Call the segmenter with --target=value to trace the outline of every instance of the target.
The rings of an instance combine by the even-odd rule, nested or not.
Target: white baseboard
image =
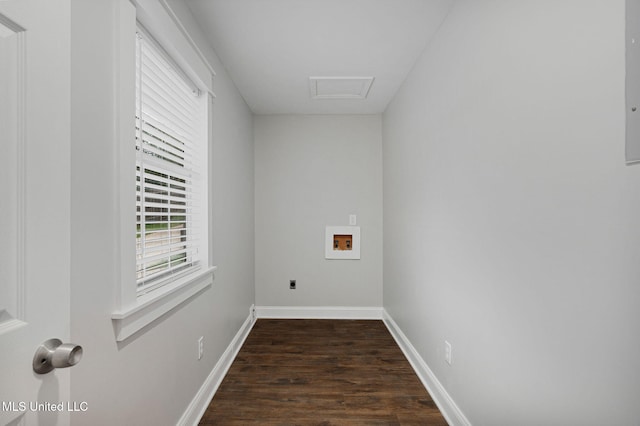
[[[418,376],[447,421],[452,426],[471,426],[471,424],[457,405],[416,350],[389,314],[384,309],[383,316],[383,321],[410,363]]]
[[[197,425],[222,381],[253,326],[255,322],[254,313],[254,306],[252,305],[250,309],[249,315],[225,351],[220,358],[177,424],[179,426],[186,426]]]
[[[383,319],[383,307],[295,307],[285,306],[255,306],[257,318],[288,319],[358,319],[379,320]]]

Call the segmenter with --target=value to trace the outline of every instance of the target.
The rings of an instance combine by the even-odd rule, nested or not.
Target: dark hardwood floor
[[[280,320],[258,319],[200,422],[203,425],[448,425],[388,331],[382,321],[330,320]]]

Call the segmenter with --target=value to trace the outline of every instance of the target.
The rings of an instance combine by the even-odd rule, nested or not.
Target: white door
[[[54,337],[68,343],[70,328],[70,6],[68,0],[0,0],[0,405],[0,425],[63,425],[69,423],[69,369],[57,369],[47,374],[35,374],[32,365],[35,349],[44,341]]]

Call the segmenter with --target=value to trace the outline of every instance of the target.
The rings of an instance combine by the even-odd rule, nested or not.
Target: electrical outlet
[[[290,287],[288,288],[292,289],[296,289],[296,280],[290,280]]]
[[[204,337],[202,336],[200,336],[198,340],[198,360],[202,359],[204,351]]]
[[[445,341],[445,360],[450,366],[452,363],[452,349],[451,344],[447,341]]]

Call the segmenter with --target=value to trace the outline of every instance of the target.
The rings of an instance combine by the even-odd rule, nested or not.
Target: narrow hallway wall
[[[383,116],[384,208],[384,305],[473,425],[631,425],[640,417],[640,235],[640,167],[624,165],[624,1],[462,1],[456,4]],[[444,341],[452,344],[452,366],[444,361]]]
[[[215,89],[212,193],[213,199],[213,239],[214,262],[218,267],[212,287],[194,297],[120,344],[116,342],[111,317],[115,308],[115,291],[119,281],[116,213],[114,207],[118,198],[117,177],[114,93],[117,77],[114,73],[114,41],[119,27],[114,11],[119,0],[99,1],[72,0],[72,124],[71,195],[72,227],[71,338],[84,346],[84,358],[71,373],[72,400],[87,402],[88,411],[72,414],[72,425],[175,425],[178,421],[247,317],[254,299],[253,174],[253,133],[252,114],[213,52],[201,46],[216,70]],[[197,338],[204,335],[204,357],[197,360]]]

